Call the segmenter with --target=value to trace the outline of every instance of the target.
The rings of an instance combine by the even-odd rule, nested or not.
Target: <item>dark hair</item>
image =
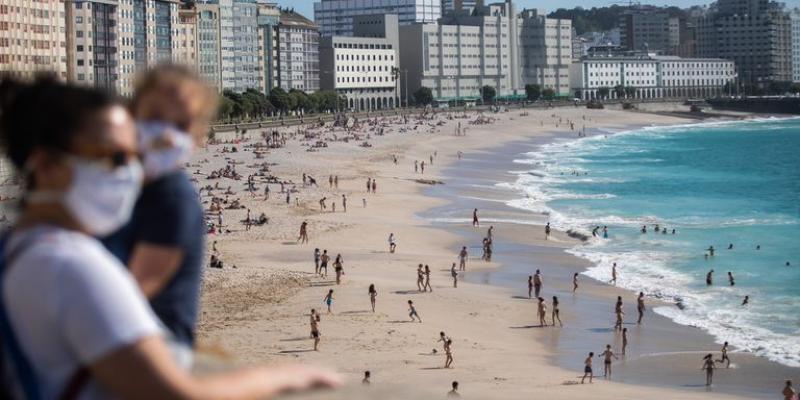
[[[23,82],[9,78],[0,80],[0,139],[5,153],[17,168],[23,168],[33,150],[38,148],[66,152],[71,149],[76,132],[81,129],[90,115],[99,110],[117,103],[113,96],[97,90],[61,83],[51,77],[42,76],[31,82]]]

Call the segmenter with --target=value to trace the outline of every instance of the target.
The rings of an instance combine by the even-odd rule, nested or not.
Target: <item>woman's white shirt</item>
[[[51,226],[41,226],[12,234],[5,251],[7,255],[20,245],[25,245],[8,266],[3,283],[4,302],[9,319],[20,346],[36,373],[43,398],[58,398],[73,375],[80,367],[89,365],[101,358],[147,337],[164,334],[159,322],[132,277],[122,264],[95,239],[81,233]],[[79,398],[107,398],[111,396],[91,380]]]

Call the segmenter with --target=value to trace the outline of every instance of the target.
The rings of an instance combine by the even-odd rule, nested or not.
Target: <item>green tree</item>
[[[433,96],[432,91],[430,88],[422,86],[413,93],[414,102],[419,105],[427,106],[433,102]]]
[[[606,86],[601,86],[603,87],[598,88],[598,93],[601,99],[607,99],[610,93],[610,88]]]
[[[626,86],[624,89],[626,98],[634,98],[636,94],[637,89],[634,87],[630,86]]]
[[[290,103],[290,109],[293,111],[301,111],[306,112],[311,111],[312,102],[308,99],[308,95],[304,92],[300,90],[296,89],[292,89],[289,93]]]
[[[540,85],[536,84],[529,84],[525,85],[525,90],[527,98],[530,101],[537,101],[541,96],[541,89]]]
[[[274,87],[270,92],[269,96],[269,100],[274,107],[279,111],[283,113],[287,113],[290,108],[290,102],[288,93],[279,87]]]
[[[542,98],[549,101],[554,99],[555,97],[555,91],[551,88],[545,88],[542,92]]]
[[[481,88],[481,95],[484,103],[493,103],[496,96],[496,89],[490,85],[486,85]]]
[[[220,96],[218,104],[218,109],[217,118],[220,120],[226,121],[231,119],[233,114],[234,105],[233,101],[229,98],[225,96]]]

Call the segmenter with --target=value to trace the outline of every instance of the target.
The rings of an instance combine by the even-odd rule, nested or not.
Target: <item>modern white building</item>
[[[221,88],[241,92],[251,88],[260,88],[260,66],[258,48],[259,44],[258,25],[257,20],[258,6],[254,0],[219,0],[219,16],[221,75]]]
[[[323,37],[320,42],[320,81],[322,90],[335,90],[338,94],[346,97],[349,110],[376,110],[393,108],[399,104],[397,72],[399,67],[398,16],[390,14],[354,17],[353,37],[343,36]]]
[[[322,36],[353,36],[353,17],[360,15],[397,14],[401,26],[414,23],[434,23],[442,16],[441,0],[322,0],[314,3],[314,18]]]
[[[800,82],[800,9],[794,9],[791,14],[791,32],[792,50],[792,82]]]
[[[480,99],[482,86],[492,86],[496,92],[498,100],[521,100],[525,98],[525,84],[538,84],[542,89],[551,88],[560,96],[568,96],[570,91],[569,71],[572,55],[571,25],[569,20],[548,19],[534,10],[526,10],[518,14],[511,0],[505,2],[476,7],[472,15],[455,13],[443,16],[437,24],[417,24],[401,27],[401,71],[408,74],[408,93],[412,93],[421,87],[430,88],[437,102],[454,101],[472,101]]]
[[[682,58],[675,56],[633,55],[584,57],[572,65],[570,74],[574,96],[587,100],[602,98],[601,90],[609,89],[608,98],[621,98],[614,88],[628,88],[631,93],[627,93],[623,97],[646,98],[680,97],[680,98],[713,96],[723,94],[727,83],[736,81],[736,73],[733,61],[707,58]]]
[[[309,94],[319,89],[320,82],[319,53],[319,34],[318,27],[312,22],[301,15],[294,12],[281,12],[280,21],[276,29],[277,33],[275,39],[278,45],[274,85],[288,91],[294,89],[301,90]]]

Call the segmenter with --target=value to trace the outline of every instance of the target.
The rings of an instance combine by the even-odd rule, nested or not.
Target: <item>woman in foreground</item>
[[[129,218],[142,182],[134,122],[124,107],[103,93],[44,80],[27,85],[8,80],[0,84],[0,135],[6,155],[23,174],[26,181],[20,217],[2,248],[5,262],[0,289],[4,327],[3,344],[18,349],[21,356],[12,358],[17,380],[7,384],[29,398],[132,398],[243,399],[269,397],[286,392],[339,385],[339,376],[312,367],[298,366],[256,367],[197,379],[179,367],[172,356],[164,331],[130,274],[94,237],[106,235],[122,226]]]

